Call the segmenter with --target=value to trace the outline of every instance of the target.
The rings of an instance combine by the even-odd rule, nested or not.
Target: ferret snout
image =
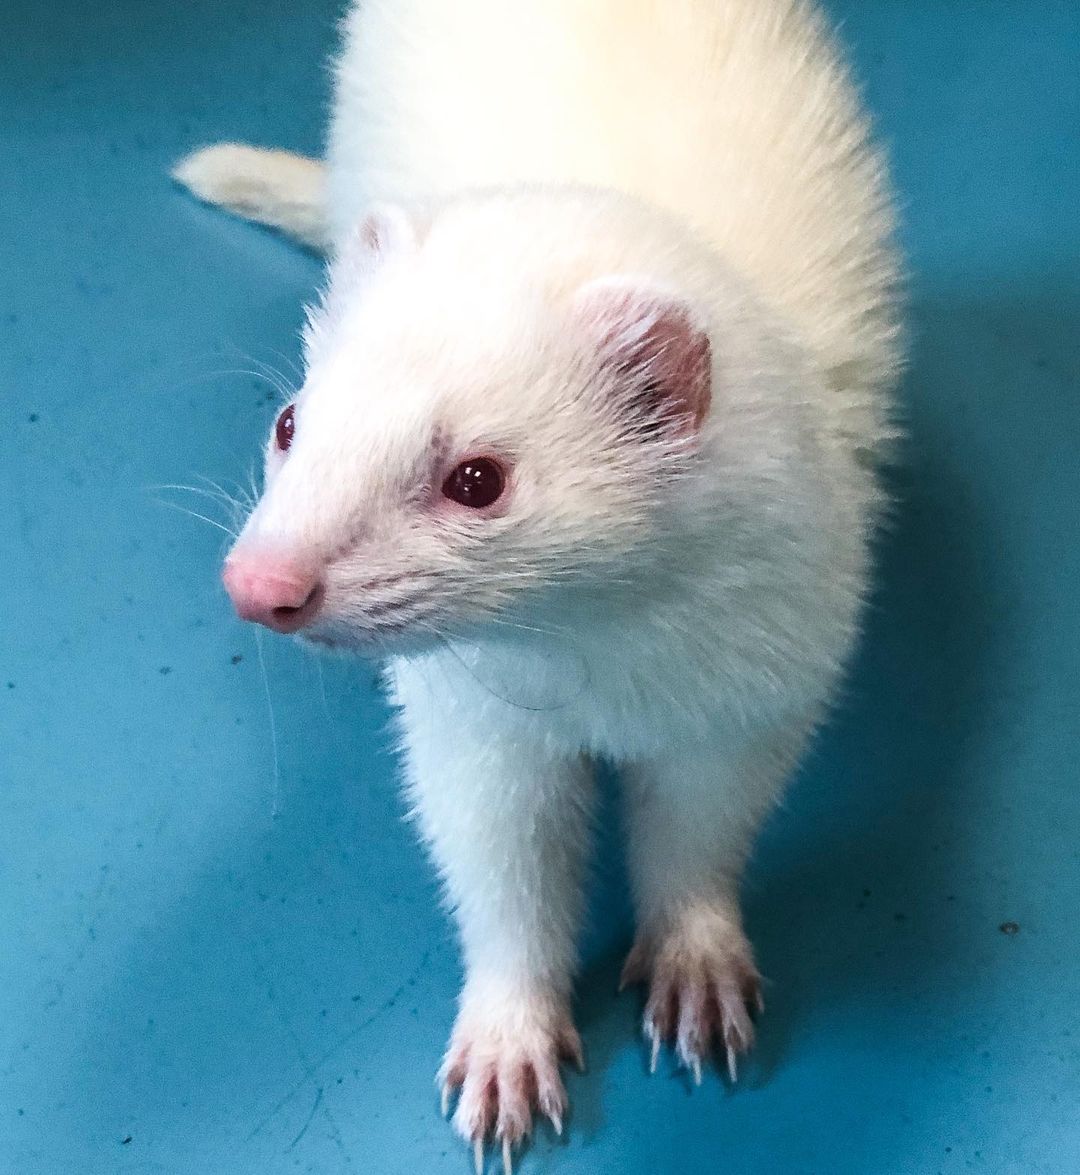
[[[317,572],[297,562],[264,552],[234,552],[225,562],[222,576],[224,585],[240,618],[260,624],[280,633],[294,633],[310,624],[320,612],[325,596],[324,586]]]

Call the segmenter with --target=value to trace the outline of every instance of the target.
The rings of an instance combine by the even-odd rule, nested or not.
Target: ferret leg
[[[623,973],[623,984],[645,982],[649,987],[643,1029],[651,1048],[651,1064],[654,1069],[662,1043],[672,1043],[679,1059],[700,1081],[702,1064],[716,1049],[722,1052],[731,1081],[736,1080],[738,1059],[754,1042],[753,1015],[763,1010],[761,982],[742,924],[738,891],[742,870],[761,821],[772,806],[805,745],[810,724],[797,723],[760,738],[717,742],[673,749],[668,755],[628,766],[624,772],[628,826],[628,858],[637,909],[638,931]]]
[[[582,1063],[581,1043],[570,1016],[570,992],[582,903],[581,884],[592,792],[591,772],[581,760],[554,759],[548,749],[504,738],[486,727],[472,730],[457,711],[452,719],[442,715],[430,694],[404,711],[411,799],[441,875],[460,930],[466,973],[458,1017],[440,1075],[446,1107],[456,1091],[455,1129],[466,1139],[481,1146],[493,1136],[507,1153],[531,1131],[533,1113],[539,1111],[561,1132],[566,1103],[559,1061]]]

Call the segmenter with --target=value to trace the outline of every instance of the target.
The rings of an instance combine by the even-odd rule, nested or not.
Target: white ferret
[[[225,583],[241,616],[328,645],[372,652],[386,659],[407,761],[410,798],[459,923],[467,976],[441,1079],[458,1131],[478,1148],[497,1138],[507,1161],[539,1112],[560,1129],[566,1105],[559,1061],[582,1058],[570,1003],[593,790],[590,761],[601,756],[620,765],[638,930],[624,979],[648,985],[644,1030],[653,1054],[667,1041],[696,1076],[714,1047],[724,1052],[732,1079],[761,1005],[759,978],[741,923],[737,888],[752,840],[826,710],[855,637],[868,580],[868,546],[884,500],[875,465],[894,435],[888,396],[899,366],[896,254],[888,187],[850,80],[821,16],[802,0],[365,0],[347,15],[326,163],[233,145],[209,147],[181,163],[176,176],[203,198],[288,232],[331,256],[327,294],[306,329],[306,380],[269,439],[264,492],[226,562]]]

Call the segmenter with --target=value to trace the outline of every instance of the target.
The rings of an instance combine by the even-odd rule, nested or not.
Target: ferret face
[[[307,372],[302,391],[278,416],[267,444],[264,492],[225,564],[224,581],[240,616],[329,645],[400,650],[479,630],[510,637],[544,614],[565,616],[576,598],[595,598],[609,580],[625,584],[649,574],[711,399],[711,356],[707,332],[694,307],[640,277],[558,273],[557,261],[530,269],[528,234],[514,231],[507,242],[477,241],[474,225],[431,226],[424,239],[403,213],[388,210],[367,219],[333,268],[325,303],[311,315],[306,338]]]

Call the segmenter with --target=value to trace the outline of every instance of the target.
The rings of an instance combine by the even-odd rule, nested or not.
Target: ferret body
[[[648,984],[644,1029],[655,1053],[668,1041],[693,1073],[719,1048],[730,1072],[751,1044],[760,983],[739,914],[738,881],[753,839],[827,708],[855,636],[869,572],[868,545],[883,502],[875,466],[893,436],[888,402],[899,359],[891,210],[882,170],[845,71],[818,13],[800,0],[466,0],[364,0],[347,17],[326,164],[227,144],[196,153],[176,173],[202,197],[285,230],[331,255],[327,294],[308,325],[306,384],[268,443],[266,488],[226,564],[225,582],[242,616],[321,642],[384,656],[400,722],[411,802],[458,920],[468,976],[442,1076],[460,1134],[479,1145],[496,1136],[508,1157],[539,1111],[560,1128],[566,1104],[558,1062],[581,1054],[569,1007],[592,794],[591,759],[618,762],[626,794],[628,857],[639,928],[624,976]]]

